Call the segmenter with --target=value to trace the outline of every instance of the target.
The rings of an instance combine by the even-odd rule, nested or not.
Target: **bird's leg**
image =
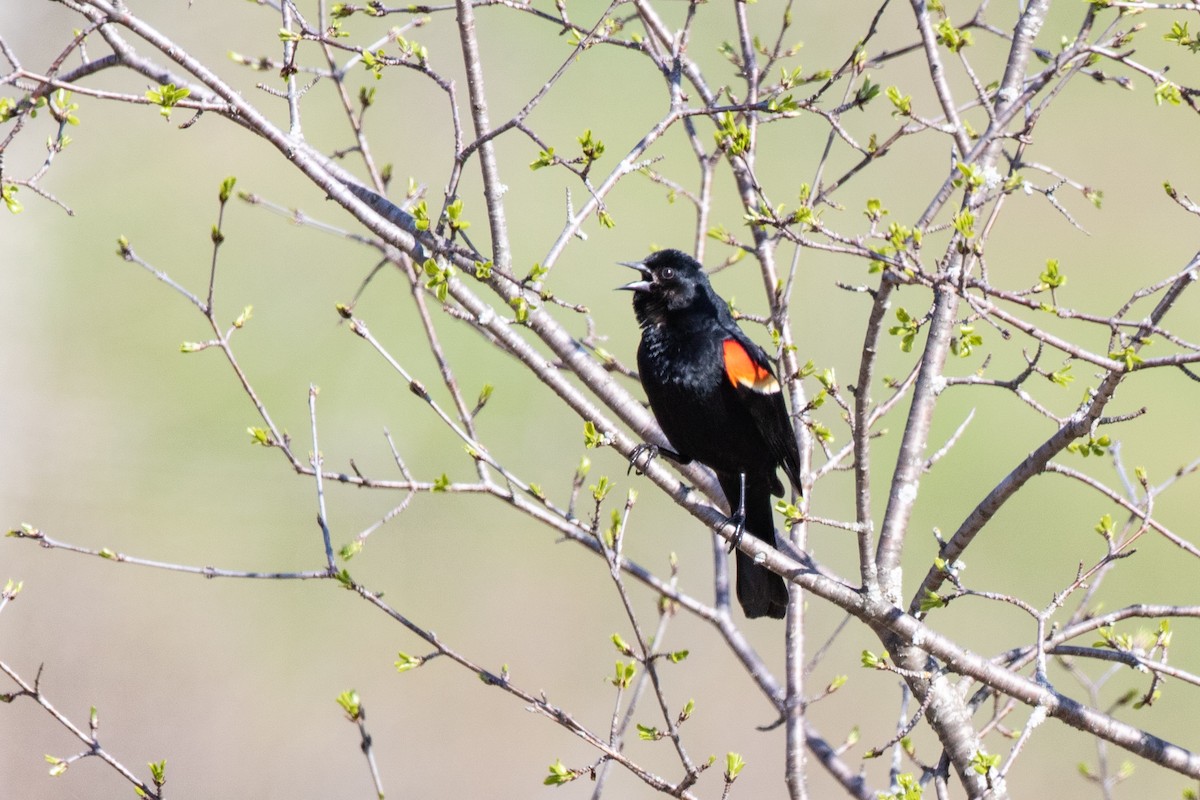
[[[728,521],[735,526],[735,531],[729,542],[729,553],[733,552],[740,542],[744,533],[746,517],[745,510],[746,480],[746,473],[739,473],[739,494],[737,506]]]
[[[658,456],[662,455],[679,464],[688,464],[693,460],[673,450],[651,443],[643,443],[636,446],[630,454],[630,465],[627,470],[627,474],[634,470],[639,475],[643,474],[646,467]],[[645,460],[639,465],[639,460],[645,455]]]

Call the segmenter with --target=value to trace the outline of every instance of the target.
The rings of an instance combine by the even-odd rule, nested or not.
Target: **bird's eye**
[[[661,270],[661,277],[665,280],[670,280],[674,278],[675,272],[673,268],[669,267],[666,267]]]

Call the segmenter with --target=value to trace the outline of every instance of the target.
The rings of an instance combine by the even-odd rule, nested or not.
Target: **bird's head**
[[[641,278],[618,288],[634,292],[633,307],[639,322],[643,327],[664,322],[667,316],[679,313],[716,313],[713,294],[708,279],[701,266],[695,259],[678,250],[668,249],[655,252],[641,262],[619,262],[624,266],[637,270]]]

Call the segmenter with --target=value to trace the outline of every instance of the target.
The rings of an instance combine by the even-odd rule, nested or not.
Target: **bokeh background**
[[[175,563],[261,570],[319,569],[323,558],[313,484],[246,436],[257,415],[218,350],[182,355],[179,343],[212,338],[200,314],[158,280],[114,255],[118,236],[196,294],[206,287],[220,180],[339,227],[352,223],[269,147],[211,115],[184,131],[147,108],[78,97],[80,125],[42,184],[74,210],[73,216],[23,190],[24,213],[0,216],[0,524],[31,523],[59,540]],[[549,763],[586,766],[596,755],[570,734],[444,660],[401,675],[393,667],[397,651],[428,652],[411,634],[331,582],[219,581],[113,563],[0,539],[0,577],[24,580],[24,592],[0,616],[0,659],[31,680],[41,666],[44,694],[79,726],[96,706],[103,746],[134,770],[165,757],[171,796],[365,797],[373,792],[357,735],[333,699],[352,687],[363,697],[385,787],[395,797],[537,797]],[[510,674],[600,732],[611,714],[612,631],[628,632],[604,563],[487,497],[420,495],[348,565],[356,578],[474,661]],[[236,201],[227,210],[217,284],[218,315],[228,323],[249,303],[255,318],[235,336],[237,357],[299,455],[311,450],[306,394],[317,384],[320,445],[327,467],[394,477],[385,427],[418,478],[472,478],[459,442],[336,315],[375,263],[371,251]],[[1070,276],[1061,303],[1108,315],[1136,289],[1176,272],[1195,252],[1200,226],[1162,193],[1164,179],[1200,198],[1195,114],[1155,105],[1145,79],[1131,92],[1079,78],[1040,124],[1028,156],[1105,193],[1100,211],[1065,186],[1058,194],[1085,234],[1036,195],[1011,197],[987,252],[993,282],[1018,288],[1032,285],[1050,257]],[[1032,481],[967,555],[970,586],[1019,595],[1039,607],[1103,551],[1091,527],[1113,507],[1080,486],[1052,476]],[[936,414],[935,444],[976,413],[960,443],[924,481],[908,553],[907,584],[919,580],[934,553],[933,526],[949,531],[1052,427],[1005,391],[950,390]],[[469,399],[487,382],[497,388],[478,424],[490,451],[517,474],[562,500],[583,450],[581,422],[469,329],[438,313],[449,357]],[[740,751],[748,761],[735,795],[782,797],[782,731],[757,732],[773,713],[710,629],[685,617],[672,622],[665,645],[692,653],[667,671],[671,703],[698,702],[684,733],[694,759]],[[617,228],[588,223],[549,279],[556,295],[587,305],[609,352],[632,364],[637,334],[615,262],[695,240],[694,212],[645,179],[631,175],[606,199]],[[667,109],[663,79],[633,53],[588,50],[528,121],[561,154],[588,128],[609,147],[597,170],[609,169]],[[227,52],[277,56],[279,16],[254,3],[135,3],[132,8],[215,69],[283,125],[285,105],[254,86],[279,79],[235,65]],[[382,81],[356,78],[380,93],[367,122],[376,158],[427,187],[436,208],[452,161],[445,97],[415,73],[389,69]],[[0,797],[128,797],[133,789],[93,758],[52,780],[42,755],[72,756],[80,744],[25,699],[0,708]],[[852,383],[867,301],[834,285],[868,282],[864,263],[805,251],[791,325],[806,359]],[[1113,431],[1127,469],[1143,464],[1156,482],[1197,457],[1196,384],[1176,372],[1140,375],[1121,390],[1110,412],[1149,411]],[[477,15],[493,123],[514,114],[571,53],[564,36],[529,16],[493,7]],[[848,686],[811,710],[817,727],[834,742],[861,728],[848,760],[888,740],[900,715],[898,680],[858,668],[858,652],[880,646],[852,624],[812,676],[814,688],[847,673]],[[588,451],[594,473],[642,490],[627,542],[629,556],[663,574],[675,552],[687,591],[709,597],[710,537],[609,451]],[[950,162],[946,139],[918,135],[848,185],[824,220],[848,234],[865,231],[864,200],[876,196],[902,224],[922,212]],[[580,205],[585,191],[563,172],[527,169],[538,148],[518,134],[498,140],[516,263],[539,262],[564,223],[568,189]],[[1197,602],[1196,563],[1150,536],[1104,583],[1101,604]],[[407,368],[446,402],[401,276],[382,272],[356,310]],[[807,116],[761,128],[759,173],[772,196],[794,208],[801,183],[812,180],[828,131],[822,120]],[[1015,797],[1037,794],[1048,782],[1073,796],[1094,793],[1075,765],[1097,759],[1089,738],[1051,721],[1037,731],[1010,778]],[[792,10],[805,74],[840,65],[875,11],[865,4],[801,3]],[[0,33],[30,71],[44,70],[80,22],[56,3],[0,7]],[[963,600],[931,620],[977,652],[991,653],[1031,640],[1034,623],[1010,606]],[[402,495],[327,485],[330,523],[338,547],[398,504]],[[1162,703],[1121,717],[1196,749],[1196,693],[1168,681]],[[728,7],[705,4],[688,50],[718,83],[737,81],[717,47],[733,35]],[[1170,18],[1148,17],[1137,55],[1186,86],[1200,83],[1197,58],[1160,42]],[[305,98],[305,136],[328,151],[351,143],[328,81]],[[981,325],[986,347],[950,368],[969,375],[990,352],[989,376],[1010,378],[1031,346]],[[432,66],[458,79],[458,46],[451,14],[441,13],[409,36],[428,47]],[[876,83],[899,85],[926,117],[936,115],[922,64],[910,57],[871,74]],[[5,155],[4,174],[23,178],[41,161],[51,122],[40,116]],[[1157,501],[1156,516],[1194,542],[1194,477]],[[750,313],[764,310],[760,280],[747,265],[721,273],[716,288]],[[678,130],[655,148],[656,168],[692,189],[697,169]],[[854,575],[855,544],[845,532],[816,529],[811,547],[833,570]],[[1177,796],[1187,781],[1137,762],[1124,796]],[[851,519],[849,473],[831,474],[813,496],[816,514]],[[871,53],[915,41],[910,10],[889,8]],[[1067,413],[1093,377],[1078,363],[1072,387],[1035,386],[1040,401]],[[845,120],[856,136],[891,132],[890,106],[884,99]],[[761,621],[745,627],[769,665],[782,673],[781,627]],[[630,742],[630,756],[669,777],[678,775],[668,743]],[[744,232],[727,173],[719,173],[713,223]],[[474,161],[462,188],[473,238],[488,242]],[[1049,50],[1077,29],[1081,8],[1057,7],[1039,40]],[[1177,622],[1172,662],[1195,669],[1200,625]],[[1004,50],[981,33],[970,56],[985,81],[998,76]],[[1169,320],[1180,335],[1197,340],[1197,297],[1185,297]],[[915,359],[888,339],[880,376],[903,376]],[[842,618],[814,603],[809,636],[823,642]],[[903,407],[874,452],[885,475],[902,425]],[[370,41],[397,21],[348,19],[355,41]],[[1101,708],[1148,679],[1125,673],[1105,685]],[[1093,351],[1105,348],[1105,331],[1055,323]],[[642,797],[650,793],[617,769],[609,797]],[[754,21],[773,33],[782,4],[753,5]],[[141,94],[146,81],[127,75],[89,83]],[[1119,485],[1109,458],[1072,463]],[[921,314],[929,297],[906,288],[893,303]],[[856,158],[835,144],[826,175],[841,174]],[[634,587],[643,621],[653,623],[654,596]],[[603,4],[571,3],[576,19],[595,21]],[[990,22],[1011,28],[1009,3],[989,8]],[[812,768],[813,797],[832,796],[827,778]],[[554,792],[584,798],[592,789],[584,779]],[[817,416],[846,441],[830,403]],[[719,797],[720,776],[710,774],[697,791]],[[662,13],[678,24],[686,4],[666,1]],[[870,763],[867,775],[882,788],[887,764]],[[933,741],[919,734],[918,755],[936,760]],[[1060,671],[1058,687],[1087,697]],[[659,722],[648,699],[638,721]],[[728,254],[710,241],[710,263]]]

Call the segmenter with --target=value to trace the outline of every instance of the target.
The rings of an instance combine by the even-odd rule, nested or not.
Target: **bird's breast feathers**
[[[732,337],[723,340],[723,353],[725,374],[734,387],[742,386],[763,394],[775,394],[780,392],[780,385],[768,369],[756,362],[752,356],[738,340]]]

